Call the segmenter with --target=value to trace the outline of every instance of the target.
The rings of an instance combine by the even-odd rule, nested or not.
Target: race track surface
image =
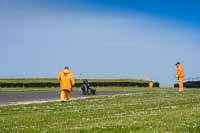
[[[59,92],[57,91],[50,91],[46,92],[42,91],[34,91],[30,92],[0,92],[0,103],[1,107],[3,105],[13,104],[21,102],[32,101],[46,101],[55,100],[59,100]],[[106,95],[106,96],[110,95],[121,94],[126,94],[130,92],[126,91],[99,91],[101,92],[97,92],[95,96],[100,96]],[[81,98],[94,96],[95,95],[82,95],[81,92],[74,91],[73,93],[72,91],[72,98]]]

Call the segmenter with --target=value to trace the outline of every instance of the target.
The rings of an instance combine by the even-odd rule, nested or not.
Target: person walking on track
[[[59,73],[57,77],[58,81],[59,79],[60,85],[60,101],[63,102],[65,101],[65,95],[66,97],[66,101],[69,102],[70,102],[71,94],[72,90],[72,86],[73,87],[75,83],[75,79],[73,73],[70,71],[68,66],[65,66],[63,70],[60,72]]]

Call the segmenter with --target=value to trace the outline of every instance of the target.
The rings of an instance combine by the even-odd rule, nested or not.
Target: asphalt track
[[[59,99],[59,92],[57,91],[33,91],[31,92],[0,92],[0,106],[11,105],[27,103],[36,103],[52,101],[58,101]],[[119,94],[126,94],[131,93],[128,91],[98,91],[95,96],[107,96]],[[75,99],[80,98],[78,99],[84,98],[91,97],[95,95],[82,95],[81,92],[77,91],[73,91],[75,92],[72,92],[72,99]]]

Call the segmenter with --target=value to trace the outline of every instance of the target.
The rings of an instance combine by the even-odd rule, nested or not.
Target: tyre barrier
[[[91,82],[89,83],[91,87],[148,87],[148,83],[132,82]],[[0,88],[15,88],[20,87],[24,88],[31,87],[49,87],[47,88],[54,87],[58,87],[61,85],[58,83],[44,82],[42,83],[0,83]],[[75,87],[79,87],[83,84],[81,83],[77,83],[76,82]],[[157,82],[155,82],[154,85],[154,87],[159,87],[159,83]]]
[[[184,82],[184,87],[187,88],[200,88],[200,81],[186,81],[188,82]],[[178,86],[178,84],[174,84],[174,87],[177,88]]]

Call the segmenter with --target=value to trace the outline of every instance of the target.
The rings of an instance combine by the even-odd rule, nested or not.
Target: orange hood
[[[65,74],[67,74],[71,72],[67,69],[64,69],[63,72]]]

